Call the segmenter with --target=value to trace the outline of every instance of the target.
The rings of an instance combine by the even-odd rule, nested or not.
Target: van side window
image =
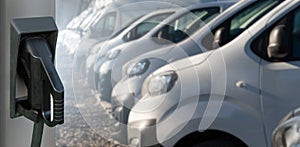
[[[297,9],[291,12],[287,15],[285,16],[276,23],[266,30],[253,41],[251,45],[251,50],[257,55],[263,59],[272,62],[286,62],[291,61],[300,60],[300,31],[299,33],[300,27],[300,8],[297,8]],[[284,28],[282,31],[284,31],[284,33],[278,33],[282,35],[276,35],[272,34],[273,31],[279,27]],[[271,56],[270,58],[270,52],[271,52],[277,51],[279,52],[277,53],[282,55],[274,58]],[[278,38],[273,42],[274,38]],[[273,51],[272,48],[277,48]]]
[[[94,37],[108,37],[113,34],[115,28],[116,22],[116,12],[112,12],[110,13],[109,13],[102,17],[92,28],[92,33]]]
[[[237,13],[217,27],[212,31],[214,36],[214,40],[213,38],[212,40],[209,34],[207,35],[210,39],[206,39],[202,40],[202,44],[208,49],[215,49],[224,45],[228,43],[234,39],[242,33],[247,29],[254,23],[261,18],[267,13],[278,5],[283,1],[281,0],[259,0],[254,2],[248,6],[242,9]]]

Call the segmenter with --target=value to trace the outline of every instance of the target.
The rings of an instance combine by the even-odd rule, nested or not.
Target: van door
[[[287,113],[296,108],[300,106],[300,36],[299,29],[300,31],[300,9],[299,7],[295,10],[294,10],[287,15],[283,17],[280,21],[267,30],[262,40],[266,41],[261,43],[266,45],[261,51],[262,59],[260,67],[261,71],[261,79],[260,77],[261,85],[262,111],[264,118],[267,139],[270,144],[272,132],[279,122]]]

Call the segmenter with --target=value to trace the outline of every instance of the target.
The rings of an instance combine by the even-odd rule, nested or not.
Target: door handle
[[[247,85],[248,84],[244,81],[240,81],[236,82],[236,87],[243,88],[245,88]]]

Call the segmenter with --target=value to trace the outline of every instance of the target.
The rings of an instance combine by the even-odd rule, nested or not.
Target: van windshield
[[[117,16],[116,12],[110,12],[105,15],[92,27],[92,31],[91,35],[94,37],[108,37],[113,34],[113,33],[115,29],[116,22]]]
[[[160,41],[161,39],[165,40],[170,41],[174,43],[177,43],[187,38],[191,35],[197,30],[203,26],[208,22],[218,15],[220,12],[220,8],[218,7],[212,7],[210,8],[202,8],[195,10],[193,10],[189,12],[182,15],[163,27],[158,32],[154,37],[157,37]]]
[[[91,15],[92,12],[92,8],[88,8],[85,10],[79,15],[70,21],[66,27],[67,29],[74,30],[78,28],[79,26],[80,28],[80,24],[84,21],[87,16]]]
[[[282,0],[258,0],[258,1],[251,5],[247,8],[244,9],[231,19],[230,26],[230,35],[234,37],[238,36],[240,34],[246,29],[248,28],[259,19],[262,17],[272,9],[278,5]]]
[[[112,39],[119,35],[125,30],[132,24],[136,21],[137,21],[145,15],[143,15],[139,17],[126,24],[125,27],[124,27],[116,32],[112,34],[113,35],[109,38]]]
[[[203,44],[205,48],[209,50],[216,49],[230,42],[242,33],[247,29],[253,24],[274,8],[284,1],[285,0],[257,0],[246,6],[234,14],[230,18],[225,20],[225,21],[215,28],[213,30],[213,36],[209,34],[202,40],[202,44]]]
[[[153,16],[142,22],[134,28],[128,33],[124,39],[127,41],[129,41],[137,39],[143,36],[151,30],[161,22],[172,14],[173,14],[173,12],[171,13],[168,12],[166,13],[157,14]]]

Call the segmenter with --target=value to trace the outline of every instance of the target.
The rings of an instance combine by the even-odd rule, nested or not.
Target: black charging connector
[[[11,104],[11,118],[15,118],[19,116],[23,116],[33,121],[34,123],[34,127],[31,146],[34,147],[38,147],[41,145],[44,123],[49,127],[53,127],[64,122],[64,88],[62,83],[54,66],[55,48],[57,33],[57,28],[52,17],[43,17],[41,18],[29,18],[15,19],[12,21],[11,34]],[[25,85],[26,91],[25,96],[17,97],[18,93],[17,85]],[[21,80],[17,81],[16,77],[20,77]]]

